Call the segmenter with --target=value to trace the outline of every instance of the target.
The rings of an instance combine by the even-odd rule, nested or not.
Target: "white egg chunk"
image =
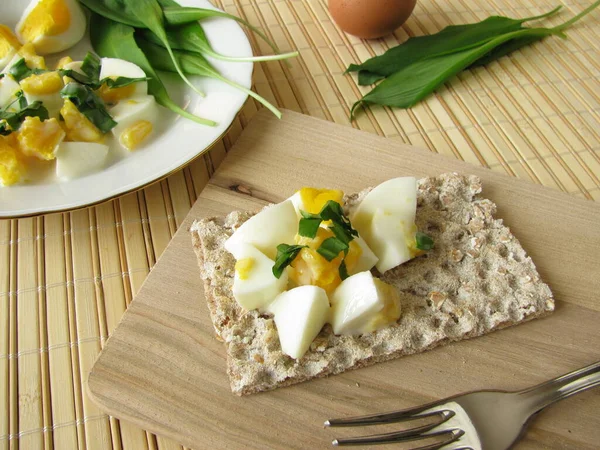
[[[20,86],[28,103],[31,104],[39,100],[47,110],[50,118],[54,117],[58,117],[60,109],[63,105],[63,100],[60,94],[61,90],[64,86],[63,80],[58,71],[52,71],[39,74],[34,74],[20,81]]]
[[[112,132],[122,147],[128,150],[133,150],[138,148],[148,137],[154,131],[159,115],[159,109],[154,97],[149,95],[123,100],[109,110],[110,114],[117,123]]]
[[[250,244],[254,246],[270,258],[274,260],[276,257],[277,251],[276,247],[280,244],[285,243],[290,245],[295,244],[295,235],[298,229],[298,221],[294,207],[290,199],[286,201],[273,205],[267,207],[242,224],[224,244],[225,249],[239,259],[239,248],[241,244]]]
[[[268,308],[268,312],[274,313],[274,320],[278,331],[282,352],[296,359],[300,359],[306,352],[329,318],[330,305],[326,292],[321,287],[309,285],[294,288],[279,295]]]
[[[59,178],[66,179],[71,179],[102,169],[105,163],[109,148],[107,145],[97,143],[77,142],[62,142],[59,146],[56,155],[56,174]]]
[[[352,268],[348,268],[349,276],[360,272],[367,271],[371,270],[378,262],[378,258],[375,254],[370,248],[362,237],[359,236],[354,238],[360,249],[360,254],[356,262]]]
[[[286,289],[288,280],[287,274],[285,270],[279,279],[275,277],[272,271],[274,261],[266,256],[260,251],[251,245],[245,244],[238,245],[238,252],[236,258],[235,273],[233,287],[233,295],[237,302],[244,308],[248,310],[257,309],[261,310],[267,307],[275,298],[278,295]]]
[[[396,322],[400,317],[401,309],[399,296],[395,288],[374,277],[369,271],[356,274],[345,279],[337,288],[331,298],[332,311],[330,321],[335,334],[356,335],[372,332]]]
[[[86,17],[77,0],[32,0],[23,13],[20,20],[16,25],[15,32],[21,43],[32,43],[38,54],[43,55],[60,52],[71,47],[81,40],[85,33],[86,25]]]
[[[0,70],[4,69],[12,60],[17,52],[21,45],[17,38],[15,37],[10,28],[5,25],[0,24]]]
[[[101,58],[100,80],[111,79],[115,80],[120,77],[133,79],[146,77],[145,73],[140,67],[135,64],[125,60],[114,58]],[[121,100],[137,97],[146,96],[148,87],[146,81],[138,81],[122,87],[110,88],[106,83],[101,86],[98,93],[103,100],[108,104],[116,104]]]
[[[416,179],[411,176],[389,180],[381,184],[368,193],[351,215],[351,223],[378,258],[377,269],[382,273],[407,261],[417,255],[413,246],[416,230],[415,222],[416,208]]]
[[[9,107],[8,111],[11,112],[17,111],[19,109],[17,100],[16,93],[21,90],[20,86],[13,78],[10,74],[4,74],[0,79],[0,107],[1,109]],[[12,104],[12,106],[8,106]]]

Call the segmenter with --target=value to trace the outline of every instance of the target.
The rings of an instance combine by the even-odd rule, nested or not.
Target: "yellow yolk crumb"
[[[68,6],[64,0],[41,0],[28,15],[21,25],[20,32],[26,42],[35,42],[38,37],[45,36],[51,36],[58,35],[64,32],[69,28],[71,21],[71,14]]]
[[[133,150],[139,146],[153,130],[153,126],[151,122],[144,120],[140,120],[125,129],[120,135],[119,140],[122,145],[129,150]]]
[[[70,141],[77,141],[101,143],[104,139],[103,133],[81,113],[71,101],[67,99],[60,111],[60,113],[64,120],[64,125],[67,131],[67,139]]]
[[[109,88],[106,84],[102,84],[100,88],[96,92],[102,99],[105,102],[109,104],[116,104],[121,100],[125,98],[130,97],[134,94],[135,90],[135,86],[133,83],[126,86],[115,88]]]
[[[14,133],[8,136],[0,136],[0,181],[6,186],[14,184],[21,180],[25,171],[25,168],[20,158],[17,148],[18,145],[14,137]]]
[[[235,270],[241,280],[247,280],[251,271],[254,266],[254,262],[255,262],[254,258],[242,258],[237,261],[235,265]]]
[[[55,72],[48,72],[37,75],[31,75],[20,82],[21,87],[25,93],[33,95],[45,95],[54,93],[60,91],[64,85],[61,77],[58,72],[54,71]]]
[[[57,71],[59,69],[63,69],[66,65],[74,61],[72,59],[70,56],[64,56],[57,62],[56,67]]]
[[[65,137],[65,133],[55,118],[49,119],[42,122],[38,117],[34,117],[28,116],[25,119],[17,133],[17,140],[19,144],[19,148],[24,155],[31,156],[44,160],[50,160],[55,159],[55,152],[58,146]]]
[[[30,69],[36,68],[45,70],[47,68],[44,57],[36,54],[35,47],[30,43],[26,43],[16,52],[24,58],[27,65]]]
[[[299,190],[304,210],[309,213],[318,214],[328,201],[331,200],[336,202],[342,205],[343,192],[339,190],[320,189],[308,187],[304,187]]]
[[[0,24],[0,59],[5,58],[14,53],[21,45],[18,40],[12,32],[10,28],[5,25]]]
[[[329,261],[316,251],[323,241],[328,238],[334,236],[333,232],[326,228],[320,227],[315,238],[304,237],[296,235],[296,244],[301,245],[307,245],[307,248],[303,248],[291,264],[291,268],[288,273],[291,280],[297,285],[315,285],[321,287],[330,295],[342,281],[339,272],[339,267],[344,257],[343,252],[331,261]],[[349,245],[349,249],[345,261],[346,266],[348,271],[352,271],[361,255],[363,251],[354,239]]]

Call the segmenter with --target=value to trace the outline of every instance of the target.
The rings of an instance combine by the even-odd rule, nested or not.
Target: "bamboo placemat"
[[[249,100],[234,123],[229,134],[208,153],[168,179],[108,203],[75,212],[0,222],[0,449],[181,449],[179,445],[108,416],[89,401],[85,389],[87,375],[100,349],[216,167],[257,110],[257,103]],[[485,67],[462,73],[426,101],[407,111],[376,108],[361,114],[352,126],[457,158],[593,200],[600,198],[600,9],[567,31],[569,39],[550,38]],[[420,0],[414,13],[405,26],[386,39],[367,42],[342,34],[330,20],[325,0],[215,0],[214,4],[259,26],[285,50],[298,49],[302,55],[289,66],[275,62],[255,66],[255,90],[279,106],[349,126],[349,107],[366,89],[358,87],[354,78],[343,73],[347,65],[380,53],[411,36],[439,31],[447,25],[478,21],[493,14],[523,17],[543,13],[555,7],[560,0]],[[563,1],[563,13],[546,21],[554,25],[586,8],[592,0]],[[269,48],[251,36],[255,53],[268,53]]]

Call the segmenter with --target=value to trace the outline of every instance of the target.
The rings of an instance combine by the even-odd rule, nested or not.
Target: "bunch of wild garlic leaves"
[[[588,14],[600,5],[598,0],[578,15],[560,25],[551,28],[537,27],[523,27],[525,22],[546,18],[561,10],[560,6],[545,14],[521,19],[516,19],[500,16],[492,16],[478,23],[449,26],[435,34],[410,38],[404,43],[390,49],[383,54],[372,58],[361,64],[351,64],[346,72],[358,72],[358,81],[360,85],[367,85],[383,80],[353,105],[350,116],[352,120],[358,107],[373,104],[403,108],[409,108],[419,102],[452,77],[464,69],[484,65],[513,51],[549,36],[554,35],[565,38],[564,30]]]
[[[281,117],[281,113],[265,99],[252,91],[222,76],[203,56],[208,55],[214,58],[233,62],[240,61],[263,61],[285,59],[296,56],[297,52],[281,54],[276,46],[259,30],[242,19],[224,12],[204,8],[182,7],[173,0],[78,0],[91,11],[90,28],[90,36],[93,48],[100,56],[124,59],[141,67],[148,77],[148,92],[163,106],[182,116],[201,124],[214,126],[215,122],[194,115],[182,109],[170,97],[156,70],[164,70],[178,73],[182,80],[200,95],[204,95],[188,80],[187,75],[200,75],[221,80],[255,98],[273,112],[277,117]],[[232,57],[219,54],[213,50],[199,21],[212,17],[223,17],[235,20],[249,28],[267,42],[276,53],[275,55],[252,57]]]

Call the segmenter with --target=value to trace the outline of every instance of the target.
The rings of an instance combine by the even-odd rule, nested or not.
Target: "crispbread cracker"
[[[402,314],[398,323],[375,332],[357,336],[335,336],[329,325],[325,326],[302,358],[297,361],[281,352],[278,336],[273,319],[256,311],[245,311],[237,303],[232,294],[235,259],[222,247],[225,241],[252,213],[235,211],[226,216],[195,221],[190,229],[205,288],[205,296],[217,335],[224,341],[227,352],[228,370],[232,391],[239,395],[255,393],[345,371],[410,354],[418,353],[449,342],[473,337],[548,314],[554,310],[554,301],[549,287],[541,280],[533,263],[509,229],[500,220],[492,218],[497,207],[490,201],[479,197],[482,185],[478,177],[444,174],[440,176],[419,180],[416,222],[418,229],[432,236],[436,247],[422,256],[386,272],[381,279],[397,287],[402,300]],[[350,211],[366,195],[366,191],[346,197],[346,212]]]

